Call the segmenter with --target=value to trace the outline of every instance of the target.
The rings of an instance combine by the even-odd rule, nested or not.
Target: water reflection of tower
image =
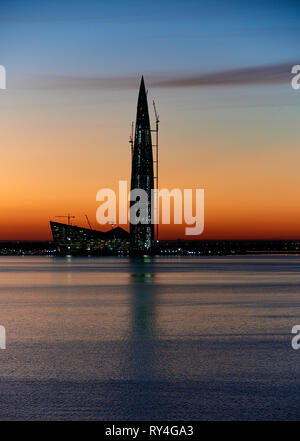
[[[132,307],[132,338],[136,340],[147,340],[154,337],[155,329],[155,268],[153,258],[149,256],[142,256],[131,259],[131,269]]]
[[[130,259],[130,268],[131,274],[130,278],[131,312],[131,317],[132,323],[130,341],[130,354],[129,371],[131,379],[138,381],[149,381],[153,380],[155,367],[155,357],[154,353],[155,341],[155,303],[156,299],[155,290],[155,267],[153,257],[147,256],[142,256]]]
[[[131,325],[129,331],[123,362],[123,370],[126,381],[126,388],[119,398],[121,408],[123,412],[122,419],[144,421],[150,420],[160,409],[159,403],[161,400],[160,393],[160,389],[157,385],[158,368],[157,363],[157,340],[155,340],[155,316],[156,288],[155,275],[156,269],[155,258],[151,256],[137,256],[129,259],[128,266],[129,284],[128,282],[130,304],[129,311]]]

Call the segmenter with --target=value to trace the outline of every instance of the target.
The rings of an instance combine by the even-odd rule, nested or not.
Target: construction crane
[[[129,139],[129,143],[131,146],[131,154],[133,158],[134,144],[134,122],[132,122],[131,127],[131,133]]]
[[[92,228],[89,220],[87,214],[85,214],[85,216],[87,220],[87,222],[90,228],[91,231],[92,229]]]
[[[158,242],[159,238],[159,197],[158,193],[159,189],[158,184],[158,142],[159,122],[160,122],[155,103],[154,99],[153,101],[153,105],[155,116],[156,122],[156,126],[155,130],[151,130],[156,133],[156,139],[154,147],[155,147],[155,160],[154,158],[153,162],[155,165],[155,174],[154,179],[156,183],[156,239]]]
[[[74,216],[73,216],[68,213],[68,215],[59,216],[55,216],[55,217],[60,218],[67,218],[68,220],[68,225],[71,225],[71,219],[76,217]]]

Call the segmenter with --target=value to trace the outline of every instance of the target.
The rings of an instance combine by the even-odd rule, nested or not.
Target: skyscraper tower
[[[143,223],[140,222],[134,225],[130,222],[131,251],[134,253],[150,253],[154,238],[154,226],[151,221],[152,217],[151,191],[154,187],[153,159],[151,133],[147,97],[144,80],[142,76],[138,99],[137,110],[134,145],[132,159],[131,190],[136,189],[142,189],[147,193],[148,199],[146,210],[147,216]],[[135,204],[132,201],[131,205]]]

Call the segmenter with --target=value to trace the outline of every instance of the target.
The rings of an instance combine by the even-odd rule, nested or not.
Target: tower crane
[[[55,216],[55,217],[60,218],[67,218],[68,220],[68,225],[71,225],[71,219],[76,217],[74,216],[73,216],[68,213],[68,215],[59,216]]]
[[[92,228],[88,217],[86,213],[85,216],[87,220],[87,222],[90,228],[91,231],[92,229]]]
[[[129,143],[131,146],[131,154],[133,158],[134,144],[134,122],[132,122],[131,127],[131,133],[129,139]]]
[[[155,103],[154,99],[153,101],[153,105],[155,116],[156,122],[156,126],[155,130],[151,130],[156,133],[155,150],[156,155],[155,156],[155,160],[153,161],[155,165],[155,175],[154,179],[156,182],[156,239],[158,242],[159,238],[159,197],[158,193],[159,189],[158,182],[158,142],[159,124],[160,122]]]

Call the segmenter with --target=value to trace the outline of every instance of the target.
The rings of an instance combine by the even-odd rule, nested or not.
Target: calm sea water
[[[0,419],[61,420],[169,420],[300,419],[300,352],[291,348],[291,328],[300,322],[300,256],[188,257],[131,259],[127,258],[82,258],[0,257],[0,324],[5,326],[7,334],[7,350],[0,350]]]

